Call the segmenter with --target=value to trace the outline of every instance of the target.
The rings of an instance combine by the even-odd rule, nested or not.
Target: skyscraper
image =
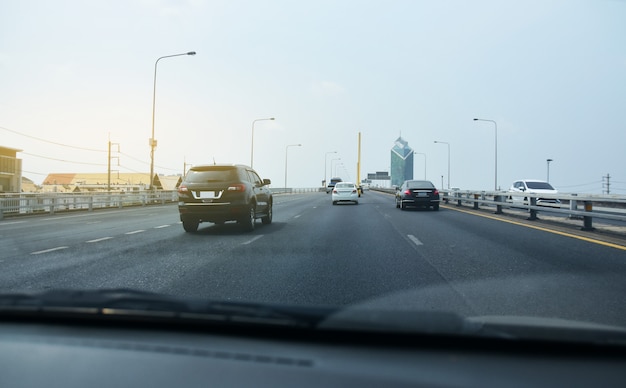
[[[391,186],[400,186],[404,181],[413,179],[413,165],[414,151],[402,137],[399,137],[395,142],[394,146],[391,150]]]

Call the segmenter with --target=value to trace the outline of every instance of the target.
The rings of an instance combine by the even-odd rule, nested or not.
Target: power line
[[[72,161],[60,159],[53,158],[34,154],[23,152],[22,153],[26,155],[45,159],[57,161],[66,163],[79,164],[87,165],[102,166],[106,167],[108,165],[106,164],[101,164],[84,162]]]
[[[101,150],[88,148],[69,145],[67,144],[59,143],[52,141],[29,135],[21,133],[17,131],[9,129],[5,127],[0,126],[0,129],[17,134],[18,135],[33,139],[47,143],[56,145],[64,147],[82,150],[96,152],[102,152],[106,153],[108,151],[104,150]]]

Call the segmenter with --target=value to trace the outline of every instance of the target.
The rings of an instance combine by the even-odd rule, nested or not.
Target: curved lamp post
[[[484,121],[491,122],[494,124],[495,128],[495,176],[494,191],[498,191],[497,176],[497,163],[498,159],[497,154],[498,145],[497,134],[497,125],[496,121],[487,119],[474,118],[473,120],[476,121]]]
[[[326,152],[325,156],[325,160],[324,177],[324,184],[326,187],[328,183],[327,176],[327,158],[329,154],[335,154],[338,152],[336,151],[329,151],[331,152]]]
[[[547,180],[546,180],[549,184],[550,174],[550,162],[554,161],[552,160],[554,159],[549,158],[547,160],[546,158],[547,166]]]
[[[414,154],[416,154],[423,155],[424,157],[424,180],[426,180],[426,155],[427,154],[423,153],[414,152]]]
[[[265,118],[257,119],[253,120],[252,125],[251,145],[251,158],[250,167],[253,168],[253,163],[254,143],[254,126],[257,121],[271,120],[275,120],[274,116],[270,118]]]
[[[149,140],[151,150],[150,177],[150,183],[149,187],[151,191],[153,188],[154,162],[154,155],[157,142],[154,137],[155,133],[155,105],[156,91],[157,67],[158,63],[161,59],[180,56],[189,55],[196,55],[196,51],[191,51],[189,52],[163,56],[158,58],[155,63],[154,75],[153,90],[152,118],[152,126],[151,137]]]
[[[288,145],[286,146],[285,157],[285,177],[284,190],[286,193],[287,189],[287,175],[288,157],[287,159],[288,152],[288,148],[291,147],[299,147],[303,145],[301,144],[291,144],[293,145]]]
[[[446,142],[438,141],[434,141],[434,143],[445,144],[447,145],[448,149],[448,184],[447,187],[449,191],[450,187],[450,143]]]

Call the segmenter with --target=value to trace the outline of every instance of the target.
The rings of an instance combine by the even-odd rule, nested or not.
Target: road
[[[258,220],[254,232],[244,233],[234,222],[223,225],[202,224],[196,234],[185,233],[179,221],[176,205],[170,205],[7,219],[0,221],[0,292],[33,291],[60,288],[131,288],[176,295],[224,300],[316,305],[350,305],[365,308],[451,310],[467,316],[496,315],[530,315],[626,325],[626,249],[597,242],[479,215],[446,204],[438,211],[411,210],[405,212],[395,208],[393,196],[368,190],[362,197],[359,205],[332,205],[329,194],[319,193],[275,196],[274,223],[264,226]]]

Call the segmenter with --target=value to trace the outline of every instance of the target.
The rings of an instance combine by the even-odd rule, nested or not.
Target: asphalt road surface
[[[202,223],[197,233],[185,233],[179,221],[176,205],[168,205],[3,219],[0,223],[0,293],[56,289],[131,288],[175,295],[224,300],[316,305],[349,305],[363,308],[454,311],[466,316],[499,315],[529,315],[626,325],[626,248],[562,233],[558,234],[517,223],[474,214],[451,206],[442,206],[440,210],[396,210],[393,196],[368,190],[360,199],[359,205],[345,204],[333,206],[329,194],[315,193],[275,196],[273,224],[263,226],[259,219],[253,232],[243,232],[235,222],[221,225]]]

